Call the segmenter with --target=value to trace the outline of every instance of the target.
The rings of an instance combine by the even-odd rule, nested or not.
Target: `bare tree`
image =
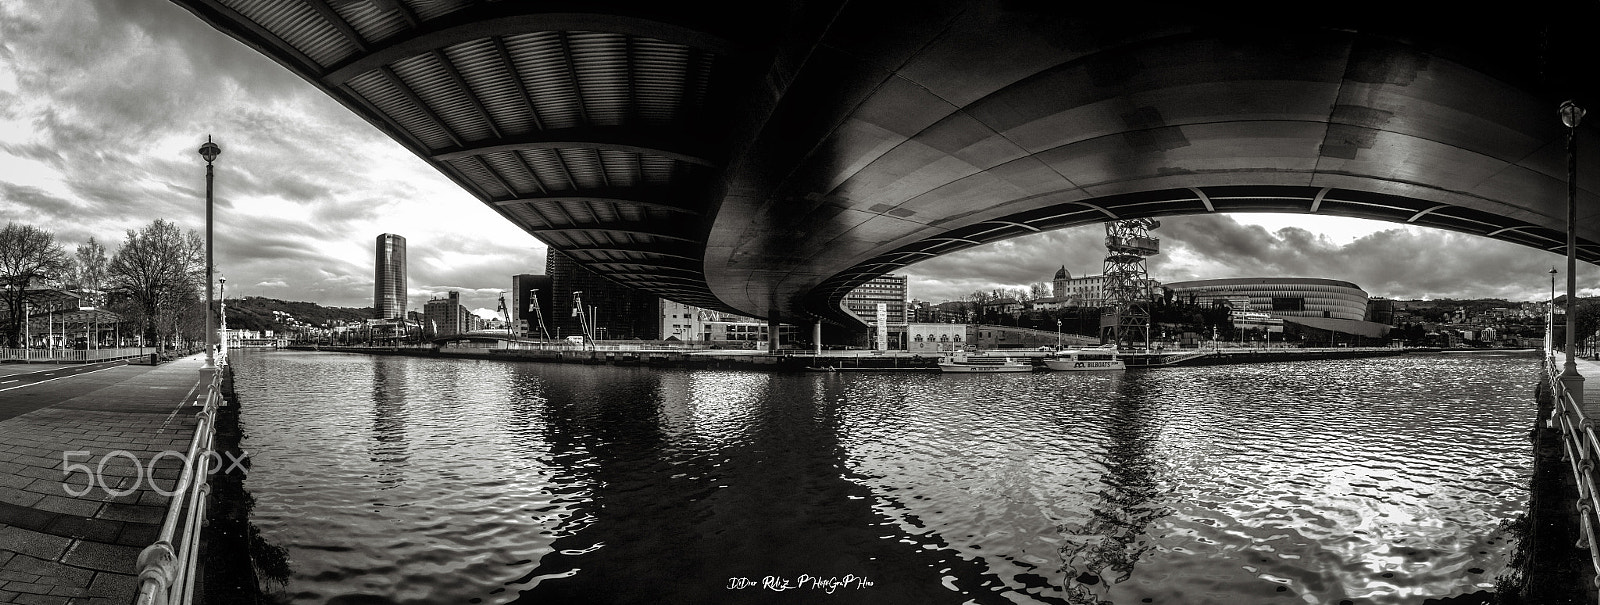
[[[109,260],[105,247],[91,236],[87,241],[77,247],[72,262],[71,274],[73,285],[79,288],[92,306],[98,308],[105,308],[109,302],[103,290],[106,284]],[[99,324],[97,319],[95,330],[96,337],[89,340],[91,347],[98,340]]]
[[[1051,296],[1051,286],[1043,282],[1035,282],[1029,285],[1029,300],[1035,300]]]
[[[0,289],[11,319],[6,328],[5,340],[8,347],[18,347],[25,311],[26,290],[31,286],[43,285],[57,281],[70,269],[64,248],[56,243],[53,233],[10,221],[0,232]]]
[[[76,249],[73,261],[72,279],[75,285],[80,288],[93,291],[99,291],[106,285],[109,260],[106,248],[91,236],[85,243],[79,245]]]
[[[174,319],[183,301],[192,300],[194,291],[203,287],[204,259],[204,245],[200,235],[191,229],[186,235],[173,223],[158,219],[140,230],[128,230],[122,247],[111,259],[107,272],[110,283],[136,303],[147,340],[157,342],[163,327],[176,325]]]
[[[1574,319],[1576,339],[1581,350],[1590,348],[1597,331],[1600,331],[1600,303],[1592,300],[1579,300],[1574,310]]]

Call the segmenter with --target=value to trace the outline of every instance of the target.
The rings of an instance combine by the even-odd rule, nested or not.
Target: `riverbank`
[[[937,372],[939,355],[925,355],[902,351],[880,352],[826,352],[819,354],[792,351],[776,355],[753,351],[614,349],[587,350],[577,349],[512,349],[474,348],[289,346],[295,350],[429,357],[601,365],[740,369],[774,371],[916,371]],[[1126,354],[1122,356],[1130,368],[1199,366],[1384,357],[1405,354],[1408,350],[1395,348],[1280,348],[1242,349],[1184,350],[1151,354]],[[1039,360],[1050,352],[1004,351],[1008,355]]]
[[[1534,455],[1533,474],[1530,483],[1529,512],[1514,563],[1520,570],[1499,590],[1500,604],[1574,604],[1595,602],[1593,587],[1595,574],[1588,549],[1574,546],[1581,532],[1580,523],[1574,503],[1579,499],[1577,486],[1569,461],[1565,460],[1561,432],[1547,423],[1554,407],[1552,386],[1542,372],[1536,390],[1537,416],[1529,435]],[[1586,376],[1600,375],[1600,364],[1578,358],[1579,372]]]

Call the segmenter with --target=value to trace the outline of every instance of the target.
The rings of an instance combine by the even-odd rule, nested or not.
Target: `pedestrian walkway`
[[[203,355],[193,355],[158,366],[118,366],[0,392],[0,406],[13,414],[0,416],[0,603],[57,604],[100,603],[131,604],[137,589],[135,562],[141,550],[156,540],[169,498],[157,492],[173,490],[195,427],[195,397],[205,395],[199,381]]]

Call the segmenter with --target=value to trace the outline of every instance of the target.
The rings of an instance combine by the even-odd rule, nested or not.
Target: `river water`
[[[292,573],[276,596],[292,603],[1313,603],[1408,603],[1492,589],[1516,545],[1499,526],[1526,509],[1536,357],[1492,355],[1413,355],[1376,359],[1081,373],[962,375],[891,373],[790,374],[365,356],[336,353],[235,351],[234,364],[251,467],[246,485],[257,501],[251,518],[267,542],[287,549]]]

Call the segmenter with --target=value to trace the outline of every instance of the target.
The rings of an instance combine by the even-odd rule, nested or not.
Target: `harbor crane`
[[[1150,349],[1151,317],[1150,308],[1153,297],[1153,286],[1146,269],[1146,258],[1159,254],[1159,239],[1151,236],[1150,232],[1160,227],[1159,221],[1149,218],[1140,218],[1106,222],[1106,243],[1107,253],[1104,263],[1106,309],[1101,317],[1101,339],[1103,343],[1115,344],[1120,350],[1131,350],[1139,346]]]
[[[534,314],[538,327],[540,338],[546,340],[550,340],[551,336],[546,326],[542,313],[542,309],[539,304],[537,295],[538,289],[530,289],[528,310]]]
[[[505,296],[505,291],[500,291],[497,311],[496,311],[503,323],[504,328],[508,334],[514,333],[512,318],[510,316],[508,312]]]

